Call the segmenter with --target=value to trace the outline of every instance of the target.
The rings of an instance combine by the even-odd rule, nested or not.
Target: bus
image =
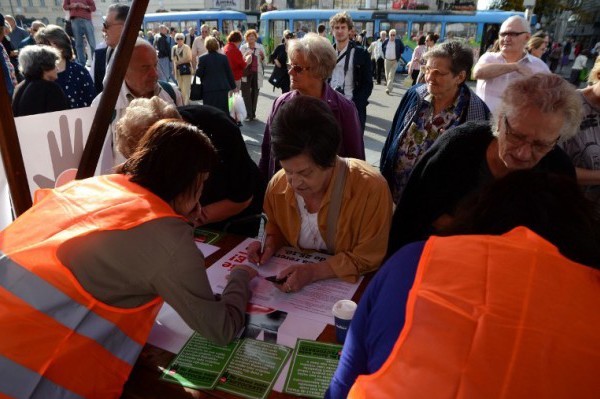
[[[464,40],[471,46],[476,60],[497,37],[500,26],[508,17],[515,15],[524,16],[524,12],[490,10],[490,11],[457,12],[449,11],[440,12],[412,11],[347,10],[353,20],[356,33],[367,31],[366,37],[376,39],[381,30],[395,29],[405,45],[405,50],[398,68],[402,70],[404,66],[412,57],[412,51],[416,46],[419,37],[430,33],[437,33],[440,37],[440,41],[453,39]],[[284,30],[288,29],[293,32],[299,31],[305,26],[309,31],[316,32],[318,24],[324,24],[329,29],[329,18],[342,10],[277,10],[261,14],[260,34],[262,41],[268,52],[281,42]],[[530,22],[535,26],[535,17]]]
[[[226,38],[230,32],[237,30],[244,32],[247,28],[247,15],[241,12],[228,10],[209,10],[205,11],[192,11],[159,13],[150,13],[145,15],[143,21],[143,27],[146,32],[153,29],[157,28],[161,25],[165,25],[168,27],[175,27],[178,32],[186,32],[189,27],[194,27],[198,34],[201,25],[205,24],[209,26],[211,30],[215,28]]]

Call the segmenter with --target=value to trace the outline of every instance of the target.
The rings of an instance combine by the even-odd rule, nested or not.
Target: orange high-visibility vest
[[[159,297],[139,308],[125,309],[107,305],[92,297],[78,282],[70,270],[61,263],[56,254],[60,245],[73,238],[102,230],[126,230],[151,220],[163,217],[178,217],[167,203],[146,189],[129,181],[125,175],[110,175],[73,182],[54,190],[43,190],[39,202],[0,233],[0,397],[37,398],[118,398],[133,366],[146,340],[162,301]]]
[[[428,398],[442,399],[447,398],[525,398],[600,398],[600,271],[575,263],[562,256],[554,246],[523,226],[501,236],[480,236],[432,237],[425,245],[408,299],[405,324],[389,357],[377,373],[357,377],[348,398]]]

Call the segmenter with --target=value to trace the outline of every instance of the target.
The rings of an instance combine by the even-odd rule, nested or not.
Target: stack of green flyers
[[[292,362],[290,366],[284,388],[284,392],[296,395],[313,398],[323,398],[338,365],[342,349],[342,345],[323,343],[310,340],[298,339],[296,345]]]
[[[225,347],[215,345],[195,333],[188,341],[184,347],[163,373],[162,379],[188,387],[199,389],[218,389],[251,399],[263,399],[268,396],[278,376],[291,353],[291,349],[284,346],[251,339],[237,340]]]

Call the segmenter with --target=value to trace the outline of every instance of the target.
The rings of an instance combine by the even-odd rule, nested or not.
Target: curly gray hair
[[[494,126],[498,126],[498,121],[504,116],[514,116],[524,109],[534,107],[544,113],[563,113],[564,121],[560,131],[560,141],[564,141],[574,136],[578,133],[582,117],[580,96],[572,85],[558,75],[546,73],[538,73],[531,76],[519,79],[510,83],[504,92],[500,106],[495,114],[492,122]]]
[[[19,54],[19,68],[25,78],[33,80],[38,79],[42,79],[44,72],[52,70],[56,68],[56,64],[60,57],[60,52],[56,49],[47,45],[31,45],[23,48]]]

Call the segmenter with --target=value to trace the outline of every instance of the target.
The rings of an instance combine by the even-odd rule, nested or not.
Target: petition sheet
[[[333,318],[331,312],[333,306],[339,299],[351,299],[362,281],[362,276],[356,284],[348,283],[338,279],[323,280],[306,286],[298,292],[289,294],[282,292],[264,277],[272,276],[289,266],[300,263],[315,263],[327,259],[329,255],[318,253],[306,253],[290,247],[284,247],[265,264],[258,267],[259,277],[252,280],[250,285],[253,295],[251,300],[253,304],[280,310],[296,316],[317,321],[323,323],[333,324]],[[254,239],[246,239],[222,258],[207,269],[208,278],[214,293],[221,293],[227,284],[227,277],[230,268],[236,264],[244,263],[249,264],[246,248]]]

